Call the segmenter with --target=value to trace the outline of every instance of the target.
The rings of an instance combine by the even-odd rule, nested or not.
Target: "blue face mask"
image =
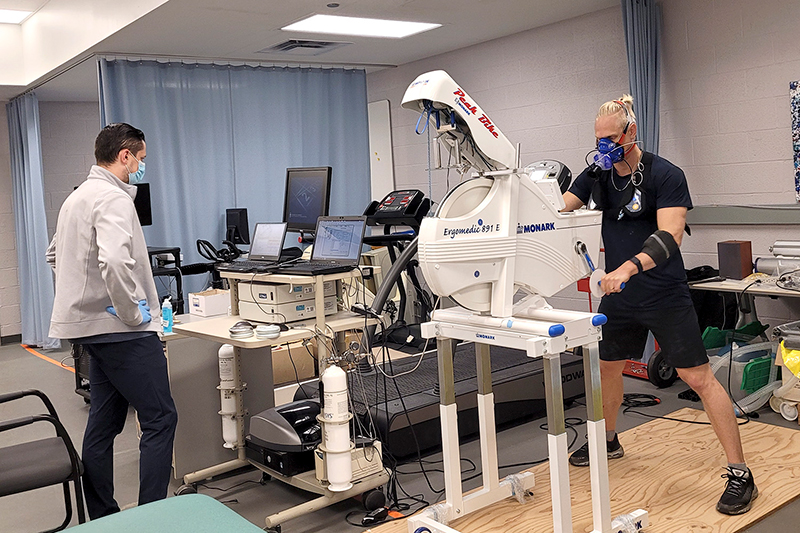
[[[128,173],[129,180],[129,184],[134,185],[142,182],[144,178],[145,172],[145,165],[144,161],[139,161],[136,157],[131,154],[133,158],[137,161],[138,165],[138,170],[134,173]]]
[[[597,143],[597,151],[592,158],[593,164],[601,170],[610,170],[614,164],[623,161],[625,154],[625,147],[607,138],[600,138]]]

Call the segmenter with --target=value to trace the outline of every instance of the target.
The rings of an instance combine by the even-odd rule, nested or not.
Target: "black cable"
[[[775,283],[776,287],[786,290],[800,292],[800,287],[797,287],[792,280],[790,275],[800,271],[800,269],[795,269],[788,272],[783,273],[776,279]]]
[[[292,356],[291,351],[290,343],[287,342],[285,345],[290,362],[293,368],[296,380],[297,386],[298,384],[298,389],[303,390],[304,396],[305,394],[306,399],[311,399],[307,391],[303,387],[300,380],[298,371],[295,363]]]
[[[437,490],[434,488],[428,476],[422,461],[422,457],[420,445],[410,417],[410,414],[408,410],[396,379],[392,379],[392,381],[398,394],[401,405],[413,439],[414,440],[417,458],[424,477],[429,488],[436,494],[440,494],[444,493],[445,489]],[[389,369],[392,375],[394,375],[393,364],[391,356],[388,353],[388,348],[387,350],[387,356],[389,364]],[[420,358],[424,357],[424,352],[420,356]]]
[[[730,360],[729,360],[727,380],[727,391],[728,395],[740,413],[742,413],[745,417],[745,423],[749,422],[751,417],[738,403],[738,401],[733,397],[731,389],[731,382],[732,370],[734,362],[734,355],[735,351],[734,342],[736,338],[736,330],[734,330],[731,341]],[[746,291],[755,284],[761,284],[761,279],[756,279],[744,288],[739,295],[740,306]]]
[[[585,423],[585,420],[578,417],[567,417],[565,420],[565,428],[568,432],[570,429],[573,433],[573,437],[568,445],[568,450],[572,449],[578,438],[578,434],[577,427]],[[544,458],[535,460],[509,464],[499,465],[498,470],[513,468],[530,467],[549,461],[549,456]],[[480,476],[484,473],[481,471],[474,474],[466,478],[462,479],[462,482],[467,482]],[[539,429],[547,431],[548,427],[547,422],[540,424]]]
[[[462,457],[460,460],[466,462],[470,465],[470,468],[461,471],[462,475],[474,472],[477,470],[477,466],[471,459]],[[402,471],[398,469],[397,471],[399,474],[408,475],[419,474],[423,472],[421,470]],[[420,460],[424,464],[436,464],[443,463],[443,460],[434,461]],[[443,469],[436,468],[432,468],[427,470],[427,472],[444,472]]]
[[[259,481],[249,480],[245,480],[231,486],[227,488],[222,488],[211,486],[207,484],[197,482],[196,485],[204,488],[210,490],[214,490],[222,492],[227,492],[246,484],[250,483],[255,484],[263,484]]]
[[[623,400],[622,405],[626,407],[626,409],[648,407],[659,405],[661,402],[660,398],[650,394],[630,393],[623,395]]]
[[[631,413],[654,419],[660,419],[697,425],[711,425],[710,422],[695,421],[679,419],[666,416],[654,415],[634,410],[639,408],[655,406],[660,404],[661,400],[656,396],[648,394],[640,394],[633,393],[629,394],[624,394],[623,399],[623,414]],[[743,425],[749,422],[749,418],[741,423],[736,424]]]

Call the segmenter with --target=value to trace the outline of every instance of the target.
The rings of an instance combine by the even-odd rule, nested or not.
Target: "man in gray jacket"
[[[54,267],[56,284],[50,336],[85,346],[90,356],[91,405],[82,449],[86,499],[89,515],[93,520],[120,510],[114,497],[113,474],[113,446],[115,437],[123,430],[130,404],[136,409],[141,427],[139,505],[165,498],[170,476],[173,442],[177,416],[169,386],[165,356],[157,334],[159,317],[151,315],[150,306],[158,307],[158,298],[144,236],[134,206],[135,186],[144,176],[146,149],[144,133],[126,123],[106,125],[95,141],[96,165],[92,166],[87,179],[65,201],[59,213],[55,235],[47,251],[47,261]]]

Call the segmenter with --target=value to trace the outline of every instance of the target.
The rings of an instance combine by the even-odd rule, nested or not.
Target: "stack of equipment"
[[[314,318],[316,314],[315,301],[315,285],[311,283],[299,285],[295,284],[274,284],[255,282],[238,282],[238,288],[240,316],[244,319],[260,322],[283,323]],[[329,281],[324,283],[325,306],[324,313],[328,315],[335,313],[337,309],[336,300],[336,289],[335,282]]]

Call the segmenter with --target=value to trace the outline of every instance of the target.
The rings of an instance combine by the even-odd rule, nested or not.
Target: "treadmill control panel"
[[[411,206],[416,206],[418,202],[417,199],[423,196],[422,192],[418,190],[405,190],[401,191],[394,191],[385,197],[376,210],[376,214],[379,213],[385,215],[392,213],[405,214]]]
[[[421,221],[428,213],[431,204],[421,190],[409,189],[391,192],[380,201],[372,201],[363,214],[367,216],[368,225],[410,226],[416,234]]]

